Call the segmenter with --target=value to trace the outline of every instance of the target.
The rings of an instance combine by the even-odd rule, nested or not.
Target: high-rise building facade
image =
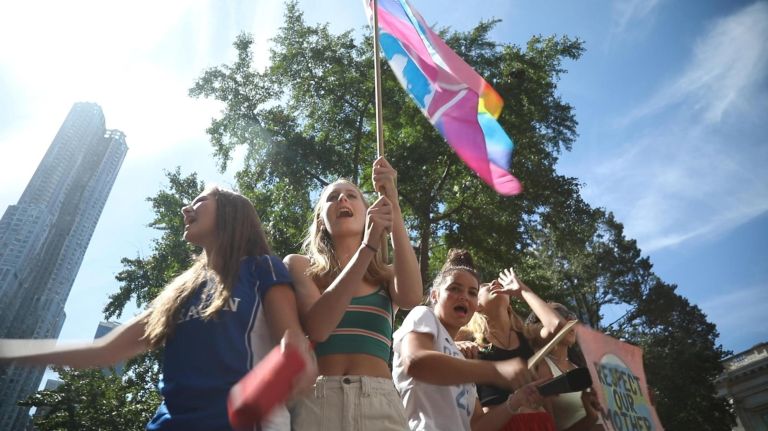
[[[715,380],[718,396],[723,397],[730,401],[736,415],[737,422],[734,431],[759,431],[768,430],[768,342],[762,342],[745,351],[741,352],[723,360],[724,372]]]
[[[98,326],[94,336],[94,340],[102,337],[106,335],[114,329],[120,326],[119,322],[101,321]],[[117,375],[122,376],[124,370],[125,362],[120,362],[122,363],[112,364],[111,367]],[[101,369],[107,375],[111,373],[109,367]]]
[[[57,338],[65,320],[64,306],[99,218],[127,151],[125,136],[121,131],[105,129],[105,119],[100,107],[92,103],[76,103],[70,111],[17,204],[9,206],[0,220],[0,338]],[[16,406],[16,402],[36,392],[45,369],[12,365],[0,368],[0,430],[22,430],[28,419],[28,409]]]

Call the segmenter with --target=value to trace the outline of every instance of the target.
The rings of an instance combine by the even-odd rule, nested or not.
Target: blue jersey
[[[229,389],[265,356],[274,345],[263,312],[264,299],[271,286],[278,284],[291,284],[291,278],[283,262],[275,256],[246,257],[241,262],[238,280],[233,288],[229,302],[216,316],[205,321],[199,315],[203,288],[183,306],[173,333],[166,341],[163,354],[163,373],[159,387],[164,400],[147,426],[147,430],[184,431],[204,430],[208,431],[231,430],[227,417],[226,402]],[[264,425],[265,429],[286,429],[290,426],[287,411],[282,407],[272,416],[273,422],[285,423],[284,428],[276,423],[271,426]]]

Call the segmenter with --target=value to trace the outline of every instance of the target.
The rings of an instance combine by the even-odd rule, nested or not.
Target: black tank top
[[[522,333],[515,331],[519,340],[519,344],[517,348],[510,350],[503,349],[494,345],[480,351],[478,356],[480,360],[499,361],[520,357],[526,361],[533,356],[534,352],[529,343]],[[493,385],[481,384],[477,384],[477,391],[482,407],[498,405],[504,402],[511,393],[507,390]]]

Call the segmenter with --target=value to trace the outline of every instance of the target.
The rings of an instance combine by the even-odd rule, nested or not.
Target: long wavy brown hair
[[[324,188],[315,206],[307,234],[302,244],[302,251],[310,258],[310,266],[305,273],[323,288],[327,287],[341,271],[340,263],[336,255],[332,237],[323,221],[323,205],[332,188],[338,184],[348,184],[356,190],[367,209],[369,205],[359,188],[353,183],[345,179],[339,179]],[[363,279],[370,284],[378,285],[389,282],[391,278],[391,271],[383,258],[381,250],[371,260]],[[361,231],[360,238],[362,243],[365,231]]]
[[[201,318],[206,320],[215,316],[229,301],[232,290],[238,279],[241,260],[248,256],[259,256],[272,254],[259,217],[252,203],[240,194],[211,185],[203,192],[216,200],[216,233],[217,243],[210,257],[204,251],[198,256],[191,267],[171,281],[153,301],[146,319],[145,338],[152,348],[161,346],[173,332],[176,323],[179,319],[180,308],[195,294],[202,288]]]

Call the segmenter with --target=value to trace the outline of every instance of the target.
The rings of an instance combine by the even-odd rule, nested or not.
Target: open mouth
[[[492,282],[488,288],[489,293],[492,294],[498,293],[503,287],[500,283],[496,282]]]
[[[461,305],[457,305],[454,307],[454,311],[458,314],[462,316],[466,316],[468,313],[468,307],[465,305],[463,305],[459,304]]]
[[[353,213],[351,209],[344,207],[342,207],[338,212],[337,216],[338,218],[342,218],[349,217],[349,218],[353,217]]]

